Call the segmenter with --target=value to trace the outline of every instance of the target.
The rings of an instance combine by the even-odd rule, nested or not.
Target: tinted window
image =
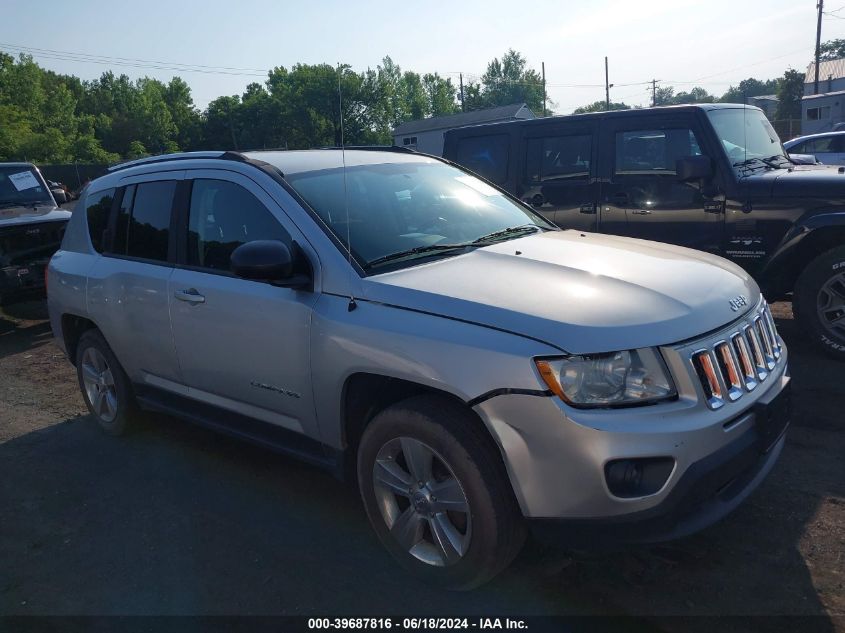
[[[458,140],[456,162],[476,173],[493,182],[500,184],[506,181],[509,150],[509,137],[505,135],[493,135],[465,138]]]
[[[678,158],[697,155],[701,155],[700,147],[692,131],[686,127],[682,129],[625,131],[616,134],[616,174],[630,174],[675,173],[675,163]]]
[[[825,153],[838,152],[840,144],[838,142],[840,137],[828,136],[806,141],[803,148],[809,153]]]
[[[176,185],[176,181],[161,181],[133,185],[126,188],[118,215],[114,242],[112,252],[150,260],[167,261],[169,240],[171,212]]]
[[[244,188],[234,183],[216,180],[196,180],[193,184],[189,216],[187,259],[189,265],[218,270],[230,271],[230,256],[237,247],[247,242],[257,240],[280,240],[291,246],[291,238],[279,222],[259,200]]]
[[[569,179],[585,179],[589,178],[591,155],[591,135],[578,135],[528,139],[526,154],[526,177],[529,182],[539,182]]]
[[[109,189],[86,197],[86,211],[89,233],[94,249],[98,252],[103,252],[104,233],[108,227],[110,213],[114,196],[115,189]]]

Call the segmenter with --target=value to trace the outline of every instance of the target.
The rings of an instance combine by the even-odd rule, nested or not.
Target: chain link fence
[[[782,120],[775,120],[771,121],[773,127],[782,141],[786,141],[801,135],[801,119],[784,119]]]

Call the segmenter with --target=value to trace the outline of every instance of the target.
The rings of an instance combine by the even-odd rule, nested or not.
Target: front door
[[[671,243],[713,253],[722,253],[724,236],[724,196],[718,196],[707,184],[679,182],[676,172],[676,160],[683,157],[703,155],[702,146],[687,118],[680,118],[676,121],[666,117],[652,120],[640,118],[627,124],[622,120],[605,127],[602,146],[610,150],[604,158],[604,166],[609,174],[608,181],[602,186],[600,228],[601,232]]]
[[[190,201],[180,240],[179,263],[169,281],[172,331],[188,397],[318,439],[310,380],[310,322],[316,296],[313,292],[277,287],[267,283],[237,278],[230,271],[230,257],[235,248],[246,242],[256,240],[282,240],[294,250],[292,234],[301,243],[301,238],[274,201],[256,184],[244,176],[223,171],[189,171],[186,183],[190,188]]]
[[[517,195],[524,201],[530,204],[547,219],[564,228],[592,231],[596,230],[597,220],[598,183],[595,176],[593,123],[580,122],[575,124],[547,126],[526,127],[526,135],[521,144],[522,160]]]

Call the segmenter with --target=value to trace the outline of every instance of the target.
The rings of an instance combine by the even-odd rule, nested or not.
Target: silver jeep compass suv
[[[124,164],[88,185],[49,270],[49,308],[54,335],[77,368],[80,387],[92,414],[107,433],[123,433],[142,410],[172,414],[275,447],[343,475],[355,475],[369,519],[385,547],[409,570],[447,587],[468,588],[488,580],[519,552],[527,528],[570,545],[584,535],[639,542],[676,538],[709,525],[736,507],[765,478],[781,451],[789,418],[787,354],[759,288],[742,269],[716,256],[657,243],[557,229],[502,191],[443,160],[410,152],[360,149],[276,152],[176,154]]]

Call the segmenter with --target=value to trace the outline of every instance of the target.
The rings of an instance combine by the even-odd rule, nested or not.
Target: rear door
[[[692,114],[626,117],[607,120],[603,126],[601,146],[606,149],[602,160],[609,177],[602,190],[600,227],[602,232],[676,244],[714,253],[722,252],[724,236],[724,196],[697,183],[685,183],[678,180],[674,165],[678,158],[705,154],[701,136],[696,133]]]
[[[523,127],[524,135],[519,145],[522,159],[516,194],[519,198],[531,205],[547,219],[564,228],[594,231],[597,227],[597,207],[599,184],[596,176],[595,153],[595,122],[578,121],[570,123]]]
[[[125,179],[118,194],[117,208],[104,235],[96,227],[92,227],[92,237],[102,239],[103,256],[97,259],[89,274],[87,293],[89,311],[132,380],[139,383],[148,383],[163,379],[171,381],[181,380],[170,328],[168,282],[173,271],[175,256],[173,241],[172,222],[177,186],[185,171],[143,175]]]
[[[811,151],[801,152],[812,154],[822,163],[832,165],[840,165],[845,164],[845,145],[843,137],[837,134],[837,135],[822,136],[808,141],[804,144],[809,147]]]
[[[318,438],[311,387],[309,331],[316,294],[309,290],[277,287],[268,283],[237,278],[230,271],[230,254],[241,244],[255,240],[282,240],[295,252],[305,239],[268,194],[246,176],[222,170],[190,170],[186,185],[188,197],[185,214],[179,222],[179,264],[169,281],[173,335],[188,397],[280,427]]]

